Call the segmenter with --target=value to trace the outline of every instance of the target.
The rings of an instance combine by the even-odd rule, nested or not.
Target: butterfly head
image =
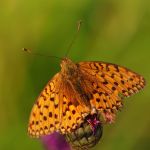
[[[74,74],[77,67],[75,63],[74,63],[68,58],[63,58],[60,65],[61,66],[61,70],[62,74],[71,75],[72,76]]]

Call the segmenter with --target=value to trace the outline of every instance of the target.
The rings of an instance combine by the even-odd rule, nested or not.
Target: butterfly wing
[[[59,73],[54,76],[52,80],[48,82],[48,83],[43,90],[39,96],[37,100],[32,109],[30,116],[28,128],[28,132],[31,137],[40,137],[44,135],[50,134],[57,131],[61,132],[63,134],[69,132],[74,129],[83,122],[81,114],[87,110],[83,110],[85,109],[80,107],[82,107],[77,101],[76,92],[75,94],[73,90],[69,83],[68,83],[63,79],[61,77],[60,73]]]
[[[93,89],[89,91],[93,96],[91,100],[90,101],[92,106],[101,111],[102,112],[106,111],[113,112],[119,109],[122,105],[122,100],[124,97],[128,97],[141,90],[145,85],[145,81],[143,77],[132,71],[124,67],[123,67],[113,64],[102,62],[80,62],[78,65],[84,77],[84,78],[83,84],[87,84],[88,89]]]
[[[57,115],[59,110],[58,109],[58,91],[59,87],[57,83],[60,83],[59,76],[59,74],[56,74],[50,82],[48,82],[48,83],[40,94],[37,100],[32,109],[29,120],[28,131],[29,135],[30,135],[33,137],[38,137],[42,135],[45,135],[54,131],[56,127],[55,124],[55,122],[59,121],[58,116],[55,115]]]

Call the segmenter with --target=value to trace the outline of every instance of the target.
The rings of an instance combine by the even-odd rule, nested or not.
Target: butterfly
[[[28,132],[30,136],[35,137],[39,137],[50,134],[54,132],[59,132],[64,135],[73,131],[77,128],[83,123],[86,116],[95,112],[99,112],[100,114],[107,113],[115,114],[123,105],[123,99],[132,95],[139,91],[145,86],[145,82],[144,78],[140,75],[124,67],[115,64],[107,63],[99,61],[90,61],[84,62],[74,63],[68,58],[63,58],[60,65],[62,70],[58,73],[49,81],[40,94],[32,109],[30,116],[28,128]]]

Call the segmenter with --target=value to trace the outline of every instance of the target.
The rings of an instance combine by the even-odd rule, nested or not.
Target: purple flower
[[[59,149],[64,150],[71,150],[70,146],[69,145],[66,141],[64,137],[62,136],[64,135],[62,135],[57,132],[53,133],[49,135],[43,136],[41,139],[46,150],[61,150]]]
[[[96,134],[96,131],[97,129],[100,125],[101,124],[97,117],[97,114],[92,115],[94,116],[90,115],[87,119],[87,121],[91,127],[92,130],[94,135]]]
[[[81,123],[79,127],[76,128],[73,132],[69,133],[66,135],[66,139],[70,145],[73,147],[71,148],[78,149],[88,149],[95,146],[99,141],[101,139],[103,130],[103,126],[100,120],[100,115],[97,113],[93,114],[90,114],[85,117],[83,121],[83,123]]]

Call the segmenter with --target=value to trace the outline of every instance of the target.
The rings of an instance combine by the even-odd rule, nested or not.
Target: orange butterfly
[[[102,62],[95,61],[91,62],[80,62],[75,64],[69,58],[63,58],[61,64],[61,71],[54,76],[48,83],[40,94],[37,100],[32,109],[29,121],[28,132],[32,137],[39,137],[53,133],[55,131],[65,134],[69,133],[79,127],[83,122],[85,117],[90,114],[97,113],[97,112],[102,115],[112,113],[110,114],[115,114],[116,111],[122,107],[122,98],[130,96],[142,89],[145,85],[145,81],[143,77],[132,71],[124,67],[113,64]]]

